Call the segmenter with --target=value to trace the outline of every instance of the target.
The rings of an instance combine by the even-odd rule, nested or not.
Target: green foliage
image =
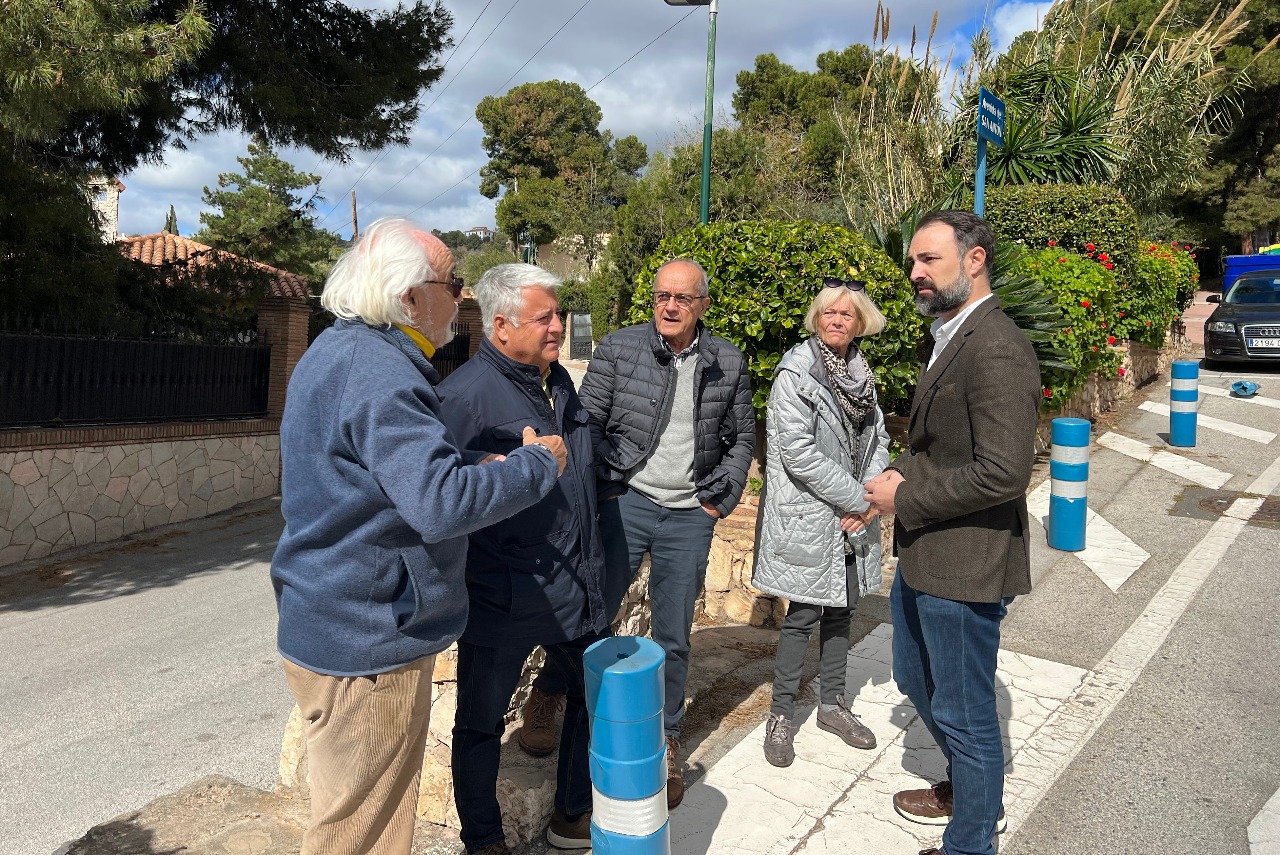
[[[1019,243],[1032,251],[1051,245],[1085,255],[1093,253],[1122,278],[1131,277],[1138,250],[1137,220],[1134,211],[1116,191],[1106,187],[1067,185],[1027,185],[990,188],[986,194],[985,217],[992,225],[999,239]]]
[[[179,235],[176,213],[174,206],[171,203],[162,231],[172,234]]]
[[[319,176],[299,172],[261,140],[249,142],[247,157],[237,158],[244,173],[221,173],[218,178],[218,189],[204,188],[203,201],[219,212],[199,215],[204,228],[191,236],[195,240],[243,257],[306,276],[317,282],[323,281],[341,253],[344,244],[337,234],[316,226],[314,215],[319,194],[314,192],[303,198],[300,192],[319,184]]]
[[[710,330],[736,344],[748,357],[757,411],[763,415],[776,365],[785,351],[808,335],[804,328],[804,316],[827,276],[866,280],[869,295],[886,317],[886,330],[860,342],[875,373],[882,406],[888,413],[906,405],[917,377],[916,351],[924,325],[914,306],[912,293],[897,265],[860,236],[838,226],[805,222],[741,221],[704,224],[664,240],[638,276],[629,321],[635,323],[651,320],[652,277],[662,262],[679,257],[693,258],[703,265],[709,274],[711,303],[704,319]]]
[[[1194,301],[1196,293],[1200,286],[1200,275],[1197,257],[1190,244],[1185,244],[1179,249],[1177,241],[1172,241],[1170,248],[1172,255],[1172,260],[1177,274],[1176,291],[1176,310],[1179,317]]]
[[[648,157],[647,148],[634,135],[615,141],[610,131],[599,129],[602,111],[578,84],[554,80],[520,85],[501,97],[488,96],[477,106],[476,115],[485,130],[483,145],[490,161],[481,169],[481,193],[493,199],[505,190],[495,212],[498,226],[521,241],[542,245],[560,237],[574,237],[575,255],[592,271],[604,247],[604,235],[613,231],[615,210],[624,203]]]
[[[144,321],[150,336],[171,340],[213,343],[235,343],[256,332],[257,306],[268,293],[274,275],[245,259],[216,253],[203,264],[176,264],[159,267],[125,260],[120,279],[119,298],[114,310],[117,321],[127,323],[134,319]]]
[[[460,250],[465,251],[471,251],[480,250],[486,241],[478,235],[467,234],[460,230],[451,230],[443,233],[438,229],[432,229],[432,234],[438,238],[448,247],[456,253]]]
[[[159,159],[167,147],[198,135],[235,128],[273,144],[305,147],[331,158],[345,159],[352,150],[407,143],[421,109],[419,94],[440,77],[439,53],[450,44],[446,34],[453,20],[441,4],[420,1],[383,10],[363,10],[336,0],[288,0],[270,3],[259,0],[204,0],[200,4],[154,0],[94,4],[23,0],[16,5],[33,10],[33,17],[47,18],[44,10],[69,9],[68,15],[85,16],[84,9],[107,10],[103,26],[71,27],[65,39],[30,39],[19,29],[16,41],[28,51],[16,67],[6,55],[0,68],[29,67],[28,61],[67,67],[59,87],[74,92],[87,86],[116,85],[129,97],[105,103],[82,99],[70,104],[54,99],[62,116],[60,130],[36,134],[30,142],[31,155],[59,165],[100,168],[109,174],[127,172],[143,161]],[[176,55],[171,69],[139,81],[126,76],[131,66],[119,56],[132,52],[142,57]],[[163,37],[123,39],[122,32],[167,26],[174,30]],[[193,43],[198,26],[208,34],[201,51],[181,50],[184,38]],[[80,65],[98,56],[96,73],[80,73]],[[11,33],[9,2],[0,39]]]
[[[1025,254],[1020,266],[1024,274],[1042,283],[1064,315],[1066,326],[1054,335],[1054,345],[1063,352],[1067,368],[1041,368],[1046,394],[1046,406],[1051,409],[1060,407],[1097,371],[1102,377],[1114,374],[1120,366],[1121,354],[1112,347],[1121,338],[1116,331],[1117,289],[1115,274],[1093,259],[1054,246]]]
[[[468,286],[473,287],[480,277],[491,268],[500,264],[514,263],[520,260],[505,246],[495,241],[488,243],[479,250],[467,254],[458,265],[456,275],[460,276]]]
[[[0,126],[13,140],[28,143],[57,138],[65,130],[72,115],[97,112],[120,115],[135,109],[147,98],[148,89],[170,78],[180,66],[190,63],[209,43],[213,30],[199,3],[166,4],[167,13],[159,15],[149,0],[120,0],[96,3],[46,0],[13,0],[4,4],[4,26],[0,28]]]
[[[94,214],[80,184],[69,177],[40,169],[14,156],[0,138],[0,291],[3,295],[1,312],[64,319],[107,312],[115,301],[116,284],[122,259],[114,246],[104,243]]]
[[[1178,256],[1190,256],[1164,244],[1144,241],[1135,266],[1134,276],[1131,281],[1120,283],[1117,298],[1117,320],[1115,326],[1117,335],[1158,348],[1164,345],[1170,325],[1179,317],[1184,307],[1180,303],[1180,291],[1184,290],[1188,279],[1180,268]]]

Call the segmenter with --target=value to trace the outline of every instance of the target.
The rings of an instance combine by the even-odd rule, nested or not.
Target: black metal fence
[[[127,423],[154,421],[263,417],[267,414],[271,347],[264,345],[230,346],[157,341],[0,333],[0,427]]]
[[[467,361],[470,353],[471,331],[469,324],[461,323],[454,326],[455,335],[453,339],[446,345],[436,351],[430,361],[432,365],[440,375],[442,379]]]

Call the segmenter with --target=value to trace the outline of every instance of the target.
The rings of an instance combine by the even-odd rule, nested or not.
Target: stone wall
[[[271,496],[278,490],[280,469],[279,436],[270,434],[69,448],[51,448],[0,453],[0,566],[45,556],[61,549],[111,540],[146,528],[205,516],[249,500]]]

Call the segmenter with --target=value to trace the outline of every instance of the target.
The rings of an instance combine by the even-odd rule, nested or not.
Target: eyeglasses
[[[861,280],[848,280],[831,277],[824,277],[823,282],[824,286],[828,288],[833,288],[844,287],[854,292],[866,290],[866,282]]]
[[[448,281],[436,280],[428,280],[423,284],[430,283],[445,285],[450,291],[452,298],[456,300],[461,297],[464,283],[462,278],[455,276]]]
[[[664,306],[670,301],[674,300],[681,309],[686,309],[690,307],[695,300],[706,299],[706,296],[695,296],[684,294],[664,292],[655,292],[654,297],[654,306],[659,307]]]

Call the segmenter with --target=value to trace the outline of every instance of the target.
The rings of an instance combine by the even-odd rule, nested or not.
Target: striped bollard
[[[1050,469],[1051,481],[1048,527],[1048,543],[1050,547],[1064,551],[1082,551],[1086,544],[1087,490],[1089,462],[1090,421],[1078,418],[1055,418],[1052,422],[1052,440]]]
[[[1199,364],[1195,361],[1174,361],[1171,370],[1169,445],[1177,447],[1192,447],[1196,446],[1197,425]]]
[[[670,855],[670,839],[666,801],[666,747],[663,724],[665,653],[655,642],[642,637],[618,636],[596,642],[583,654],[590,732],[589,762],[593,791],[591,829],[592,851],[597,855]]]

